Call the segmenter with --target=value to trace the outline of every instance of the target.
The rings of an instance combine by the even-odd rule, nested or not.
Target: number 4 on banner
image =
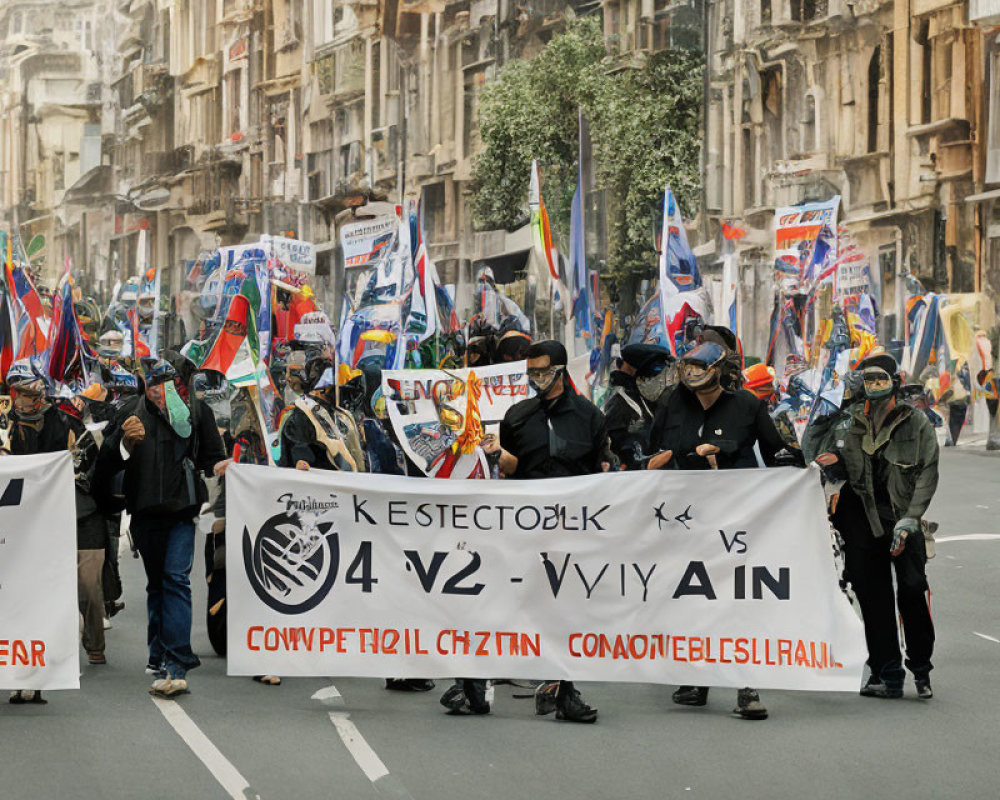
[[[362,542],[354,559],[348,568],[345,578],[345,584],[358,584],[362,586],[363,593],[371,593],[373,584],[379,583],[377,579],[372,577],[372,544],[369,540]],[[360,578],[357,574],[360,569]]]

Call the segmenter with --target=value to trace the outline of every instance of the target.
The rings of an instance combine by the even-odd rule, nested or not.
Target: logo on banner
[[[304,520],[298,512],[289,510],[270,517],[253,536],[245,526],[243,536],[244,565],[250,584],[259,598],[273,610],[286,614],[301,614],[313,609],[324,600],[335,583],[339,566],[339,537],[331,521]]]

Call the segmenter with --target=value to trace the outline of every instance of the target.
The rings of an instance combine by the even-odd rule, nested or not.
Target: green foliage
[[[700,123],[703,61],[701,55],[691,50],[671,50],[648,57],[640,66],[614,71],[615,62],[607,56],[599,22],[592,17],[572,21],[565,32],[554,38],[534,59],[511,62],[484,91],[480,111],[480,130],[483,148],[476,161],[473,178],[473,213],[480,228],[512,227],[524,218],[531,159],[537,159],[544,173],[544,192],[556,232],[565,240],[569,225],[569,208],[576,180],[577,138],[577,108],[581,108],[589,122],[598,184],[606,190],[609,227],[608,278],[646,272],[655,262],[651,234],[658,218],[664,186],[670,185],[687,215],[695,212],[699,187]]]

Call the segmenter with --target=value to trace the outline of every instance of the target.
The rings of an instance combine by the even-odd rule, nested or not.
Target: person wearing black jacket
[[[717,342],[704,342],[681,358],[678,371],[681,383],[658,410],[650,436],[652,449],[659,452],[649,461],[648,469],[675,468],[689,470],[752,468],[758,466],[755,445],[765,466],[775,466],[776,454],[786,446],[769,415],[765,403],[747,390],[724,388],[722,380],[731,353]],[[738,691],[735,713],[745,719],[760,720],[767,718],[767,712],[755,689],[747,687]],[[707,703],[708,687],[682,686],[673,694],[673,701],[680,705],[703,706]]]
[[[519,402],[509,409],[501,423],[499,441],[492,437],[484,439],[483,448],[486,453],[498,458],[501,471],[510,479],[525,480],[592,474],[604,471],[609,457],[606,423],[601,411],[574,391],[566,374],[568,359],[565,347],[557,341],[543,341],[531,345],[526,352],[528,381],[536,396]],[[585,703],[571,681],[554,681],[541,684],[535,692],[535,714],[543,715],[555,711],[557,719],[587,723],[596,722],[598,711]]]
[[[147,575],[148,644],[149,656],[147,671],[157,677],[149,692],[168,697],[187,692],[186,672],[201,663],[190,647],[192,616],[190,576],[194,556],[195,518],[208,495],[200,473],[210,470],[221,476],[229,462],[210,407],[202,401],[185,397],[188,388],[178,384],[176,369],[165,361],[143,359],[146,389],[122,424],[105,439],[101,450],[98,479],[110,486],[114,475],[124,471],[125,506],[131,515],[131,529]]]
[[[104,664],[104,619],[100,580],[102,564],[104,560],[103,519],[89,491],[89,475],[94,463],[84,448],[75,448],[77,438],[82,432],[82,425],[74,425],[66,415],[46,399],[44,381],[26,359],[13,363],[7,373],[7,382],[13,404],[10,433],[10,455],[20,456],[73,451],[76,483],[77,569],[78,598],[84,619],[83,642],[91,664]],[[46,703],[40,691],[23,690],[11,693],[10,703]]]
[[[651,344],[633,344],[622,349],[620,364],[609,376],[610,390],[604,404],[604,411],[611,448],[625,469],[634,470],[644,468],[643,456],[648,451],[650,431],[657,405],[671,387],[673,371],[671,367],[673,360],[667,349]]]

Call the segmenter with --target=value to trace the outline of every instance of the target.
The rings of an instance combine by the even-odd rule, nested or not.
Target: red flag
[[[232,299],[225,322],[215,341],[209,354],[201,365],[201,369],[214,370],[225,375],[232,365],[240,346],[247,337],[247,321],[250,310],[249,298],[241,294],[237,294]]]

